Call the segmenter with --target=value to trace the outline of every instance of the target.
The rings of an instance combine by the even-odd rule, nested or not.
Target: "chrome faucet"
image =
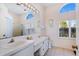
[[[14,41],[14,39],[12,37],[11,40],[7,43],[13,43]]]

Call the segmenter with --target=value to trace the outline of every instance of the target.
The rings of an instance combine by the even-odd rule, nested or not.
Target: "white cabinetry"
[[[48,38],[49,37],[41,37],[37,44],[35,42],[34,49],[35,54],[34,52],[35,56],[41,56],[45,55],[45,54],[47,51],[49,47],[48,41],[49,43]]]
[[[40,55],[43,56],[46,52],[48,49],[48,39],[47,39],[43,41],[43,44],[41,48],[40,49]]]

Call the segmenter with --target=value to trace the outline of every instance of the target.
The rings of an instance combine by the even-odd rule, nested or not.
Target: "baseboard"
[[[52,46],[53,49],[53,47],[60,48],[68,50],[73,51],[73,49],[71,49],[60,47],[56,46]]]

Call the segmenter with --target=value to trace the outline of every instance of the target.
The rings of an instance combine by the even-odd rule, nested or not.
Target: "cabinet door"
[[[48,39],[47,39],[43,41],[43,44],[41,48],[40,49],[40,55],[43,56],[46,52],[48,49]]]
[[[43,44],[41,48],[40,49],[40,56],[43,56],[44,54],[44,41]]]
[[[47,38],[44,42],[44,55],[47,51],[48,49],[48,42]]]
[[[45,53],[48,49],[48,39],[47,39],[44,44]]]
[[[33,56],[34,52],[34,48],[32,44],[31,46],[28,47],[12,55],[15,56]]]

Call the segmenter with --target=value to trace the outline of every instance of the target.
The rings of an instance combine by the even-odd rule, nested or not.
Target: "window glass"
[[[59,27],[59,36],[62,37],[68,37],[69,35],[69,22],[67,21],[61,21]]]
[[[65,4],[60,10],[61,15],[62,14],[68,12],[77,10],[76,9],[76,4],[74,3],[67,3],[69,4]]]
[[[70,20],[70,23],[71,35],[72,38],[76,37],[76,21],[74,20]]]
[[[76,36],[76,20],[63,20],[65,21],[60,21],[59,26],[59,37],[68,37],[75,38]]]

